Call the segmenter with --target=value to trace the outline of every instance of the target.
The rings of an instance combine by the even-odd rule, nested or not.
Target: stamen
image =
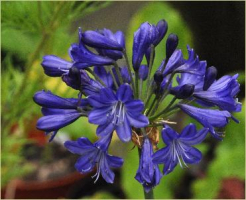
[[[125,114],[125,108],[124,104],[120,101],[119,101],[114,104],[110,113],[111,117],[113,114],[113,118],[112,123],[116,125],[119,125],[123,123],[124,122]]]

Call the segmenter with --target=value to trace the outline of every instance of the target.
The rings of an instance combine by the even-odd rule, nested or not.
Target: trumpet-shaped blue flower
[[[227,119],[231,117],[231,115],[228,111],[224,111],[208,109],[204,109],[191,106],[184,104],[179,104],[179,106],[183,112],[184,111],[187,114],[195,119],[203,125],[204,127],[209,128],[209,130],[212,135],[213,136],[218,139],[221,139],[222,135],[220,132],[216,132],[214,128],[222,128],[224,127],[228,124],[229,120]]]
[[[100,30],[100,33],[106,37],[112,40],[117,42],[124,50],[125,48],[125,41],[124,34],[120,31],[118,31],[114,34],[111,30],[107,29],[102,29],[104,30]],[[115,60],[121,59],[123,56],[123,55],[122,51],[117,50],[105,49],[97,48],[97,50],[100,55],[105,56],[111,58]]]
[[[43,60],[41,64],[44,70],[44,73],[49,76],[54,77],[59,77],[68,72],[70,68],[71,68],[73,64],[72,63],[58,57],[53,55],[47,55],[43,57]]]
[[[152,163],[153,148],[148,138],[145,138],[142,146],[141,155],[139,165],[135,179],[139,181],[144,187],[144,188],[147,193],[157,185],[158,185],[162,176],[157,164]]]
[[[191,146],[201,143],[205,138],[208,132],[208,128],[204,128],[197,132],[196,128],[194,124],[190,124],[185,127],[181,133],[179,134],[170,127],[166,125],[162,132],[162,138],[166,146],[154,153],[153,157],[153,163],[158,164],[164,164],[163,173],[166,175],[173,171],[173,170],[179,162],[181,167],[186,166],[189,164],[194,164],[199,162],[202,158],[202,153],[197,149]]]
[[[85,31],[82,35],[81,40],[87,45],[91,47],[102,49],[117,50],[122,51],[125,47],[124,37],[123,33],[119,31],[114,35],[110,30],[106,29],[105,29],[101,31]]]
[[[115,174],[114,173],[110,168],[117,168],[121,167],[123,163],[123,159],[118,157],[109,155],[107,151],[108,146],[110,142],[112,135],[108,135],[107,137],[101,138],[96,142],[93,144],[86,138],[81,137],[76,141],[65,141],[64,145],[70,152],[74,154],[78,154],[80,157],[77,161],[75,165],[75,168],[81,173],[87,173],[93,170],[96,165],[97,167],[97,171],[94,177],[96,176],[96,178],[95,182],[97,181],[100,175],[101,174],[105,181],[109,183],[113,183],[114,181]]]
[[[42,130],[46,132],[46,134],[52,133],[52,134],[49,141],[52,141],[56,134],[59,129],[64,127],[78,119],[79,117],[88,115],[87,108],[88,104],[87,100],[82,99],[79,103],[79,99],[67,98],[62,98],[51,93],[51,92],[40,91],[35,94],[33,98],[35,102],[41,106],[42,106],[42,112],[44,116],[39,119],[37,123],[37,129]]]
[[[111,134],[115,129],[118,135],[118,136],[123,142],[127,142],[131,140],[132,130],[131,126],[138,128],[144,127],[149,124],[147,117],[142,114],[142,111],[144,107],[143,102],[139,100],[134,100],[132,90],[128,84],[124,84],[119,87],[115,95],[112,89],[108,88],[103,88],[98,95],[89,96],[88,100],[93,109],[89,114],[88,118],[90,123],[98,124],[99,125],[97,129],[97,134],[101,136]]]
[[[239,91],[239,84],[237,81],[238,74],[237,74],[233,76],[231,76],[227,75],[222,77],[218,80],[213,82],[209,88],[205,91],[204,90],[198,91],[194,93],[194,97],[195,97],[209,103],[213,105],[215,105],[224,110],[226,110],[230,112],[240,112],[241,110],[241,105],[235,97]]]

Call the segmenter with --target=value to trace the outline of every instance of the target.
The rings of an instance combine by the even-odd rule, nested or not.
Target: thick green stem
[[[152,188],[148,193],[146,193],[143,187],[145,199],[154,199],[154,195],[153,190]]]

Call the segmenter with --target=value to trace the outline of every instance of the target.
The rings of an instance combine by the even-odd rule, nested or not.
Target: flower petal
[[[127,118],[125,117],[123,124],[121,124],[117,126],[116,127],[116,131],[119,138],[122,142],[129,142],[131,140],[132,132],[131,126]]]
[[[117,91],[116,95],[118,100],[123,102],[124,104],[127,101],[132,100],[133,96],[133,93],[131,88],[128,84],[124,84],[122,85],[121,85]]]

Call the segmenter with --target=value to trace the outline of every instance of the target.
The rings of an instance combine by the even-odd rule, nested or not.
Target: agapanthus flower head
[[[181,133],[179,134],[170,127],[166,125],[162,132],[162,138],[166,146],[154,153],[152,157],[155,164],[164,164],[163,173],[166,175],[173,171],[177,164],[179,163],[182,168],[188,164],[194,164],[200,161],[202,157],[202,153],[197,149],[191,146],[201,143],[205,138],[208,132],[208,128],[204,128],[197,132],[196,128],[194,124],[190,124],[185,127]]]
[[[121,167],[123,163],[123,159],[107,154],[113,134],[117,134],[120,141],[125,142],[133,141],[141,153],[139,157],[139,166],[135,177],[143,186],[146,194],[160,183],[162,176],[158,164],[164,164],[163,174],[170,174],[178,163],[182,167],[198,163],[202,158],[201,152],[192,146],[202,142],[209,132],[215,138],[221,140],[224,136],[223,128],[228,124],[230,119],[238,122],[231,113],[241,111],[241,105],[236,97],[239,91],[238,75],[231,76],[227,75],[216,80],[217,72],[215,67],[207,67],[207,62],[199,59],[194,50],[187,45],[188,58],[184,58],[182,50],[178,48],[179,37],[173,33],[169,35],[166,41],[166,54],[157,70],[155,64],[156,47],[165,36],[168,26],[166,20],[161,20],[155,25],[144,21],[133,35],[133,49],[132,56],[129,60],[123,31],[114,32],[108,29],[83,31],[80,27],[78,31],[78,42],[71,45],[68,51],[71,62],[53,55],[43,56],[42,66],[46,75],[53,77],[61,77],[65,84],[78,92],[76,98],[63,98],[55,95],[50,92],[41,91],[34,94],[34,101],[42,107],[43,116],[37,121],[37,128],[51,134],[50,141],[54,138],[58,130],[72,123],[81,117],[88,117],[88,122],[97,125],[96,135],[100,138],[93,144],[86,138],[82,137],[75,141],[67,141],[64,145],[71,152],[80,156],[75,166],[80,173],[87,173],[97,167],[96,180],[101,176],[109,183],[113,183],[115,175],[111,169]],[[199,122],[204,128],[198,131],[193,123],[186,126],[179,135],[174,129],[178,122],[168,120],[172,114],[182,111]],[[162,127],[162,137],[166,146],[158,151],[159,135],[158,127]],[[169,127],[169,123],[173,125],[173,128]]]

